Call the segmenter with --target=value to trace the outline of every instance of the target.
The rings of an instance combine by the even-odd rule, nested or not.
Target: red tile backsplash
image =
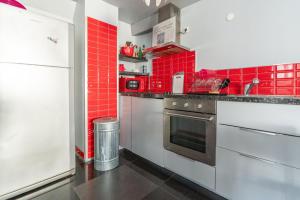
[[[88,25],[87,29],[88,35],[88,142],[88,151],[87,156],[91,159],[94,155],[94,146],[93,121],[95,118],[108,117],[117,117],[117,45],[117,27],[95,19],[88,17]]]
[[[217,78],[223,79],[228,78],[231,80],[229,87],[221,91],[222,94],[243,94],[245,84],[252,82],[253,78],[258,78],[260,81],[259,85],[254,87],[250,94],[261,95],[299,95],[300,81],[300,64],[285,64],[269,66],[264,66],[241,68],[214,70],[202,70],[199,72],[195,72],[195,51],[182,54],[164,57],[153,60],[153,76],[150,77],[150,91],[156,93],[172,92],[172,75],[178,72],[185,72],[184,88],[185,94],[189,91],[194,81],[196,76],[202,79]]]
[[[276,82],[276,86],[279,87],[294,87],[295,82],[294,79],[288,79],[284,80],[277,80]]]
[[[275,66],[261,66],[263,67],[258,67],[258,72],[259,74],[263,73],[267,73],[274,72],[274,70]]]
[[[293,71],[294,69],[294,65],[292,64],[285,64],[281,65],[277,65],[276,68],[277,71]]]
[[[294,72],[285,72],[283,73],[277,73],[277,79],[283,79],[290,78],[294,78]]]

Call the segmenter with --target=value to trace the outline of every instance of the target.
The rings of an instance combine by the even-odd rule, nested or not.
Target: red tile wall
[[[221,93],[228,94],[243,94],[245,85],[252,82],[253,78],[258,78],[261,82],[251,90],[251,94],[256,95],[286,95],[291,96],[300,95],[300,64],[285,64],[268,66],[264,66],[232,69],[216,70],[203,70],[199,72],[195,72],[195,52],[187,52],[179,54],[160,58],[153,60],[153,76],[150,77],[150,92],[158,93],[171,92],[172,88],[172,75],[178,72],[185,72],[185,88],[184,90],[186,94],[189,91],[195,79],[195,76],[205,79],[213,77],[224,79],[229,78],[231,82],[228,88],[222,90]]]
[[[172,76],[177,73],[180,72],[184,72],[185,76],[184,81],[184,90],[187,91],[191,86],[193,82],[193,79],[195,71],[195,52],[186,52],[178,54],[164,57],[156,59],[153,60],[153,64],[152,71],[153,69],[153,74],[150,78],[150,92],[158,93],[171,92],[172,90]]]
[[[93,122],[94,119],[104,117],[117,117],[117,47],[117,27],[104,22],[99,21],[88,16],[88,48],[88,86],[88,152],[87,158],[94,158],[94,145]]]

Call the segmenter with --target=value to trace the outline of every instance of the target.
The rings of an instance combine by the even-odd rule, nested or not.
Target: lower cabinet
[[[217,193],[231,200],[264,200],[268,199],[277,200],[295,200],[300,198],[300,171],[297,169],[288,167],[272,162],[232,151],[218,147],[217,152],[216,189]]]
[[[132,151],[138,155],[153,162],[154,163],[161,166],[164,166],[163,161],[163,101],[162,99],[142,98],[132,97]]]
[[[132,120],[132,105],[131,107],[132,101],[132,97],[128,96],[121,96],[120,99],[120,146],[129,150],[132,150],[132,124],[131,126]]]
[[[168,150],[164,150],[164,159],[165,167],[170,170],[194,182],[207,188],[209,188],[214,191],[215,189],[215,167],[212,167],[202,163],[190,159],[169,151]]]

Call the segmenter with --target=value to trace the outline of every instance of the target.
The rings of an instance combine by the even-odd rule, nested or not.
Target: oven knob
[[[199,109],[201,109],[203,107],[202,104],[198,104],[197,107]]]
[[[185,102],[184,107],[188,107],[189,105],[190,104],[186,103]]]
[[[177,102],[172,102],[172,105],[175,106],[177,105]]]

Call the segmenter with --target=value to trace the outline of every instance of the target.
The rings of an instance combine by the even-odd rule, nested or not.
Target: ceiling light
[[[161,0],[156,0],[156,5],[158,8],[161,3]]]
[[[143,0],[148,7],[150,6],[151,0]],[[159,7],[161,3],[162,0],[156,0],[156,6]],[[164,1],[166,2],[167,0]]]
[[[145,0],[146,5],[149,6],[150,6],[150,0]]]

